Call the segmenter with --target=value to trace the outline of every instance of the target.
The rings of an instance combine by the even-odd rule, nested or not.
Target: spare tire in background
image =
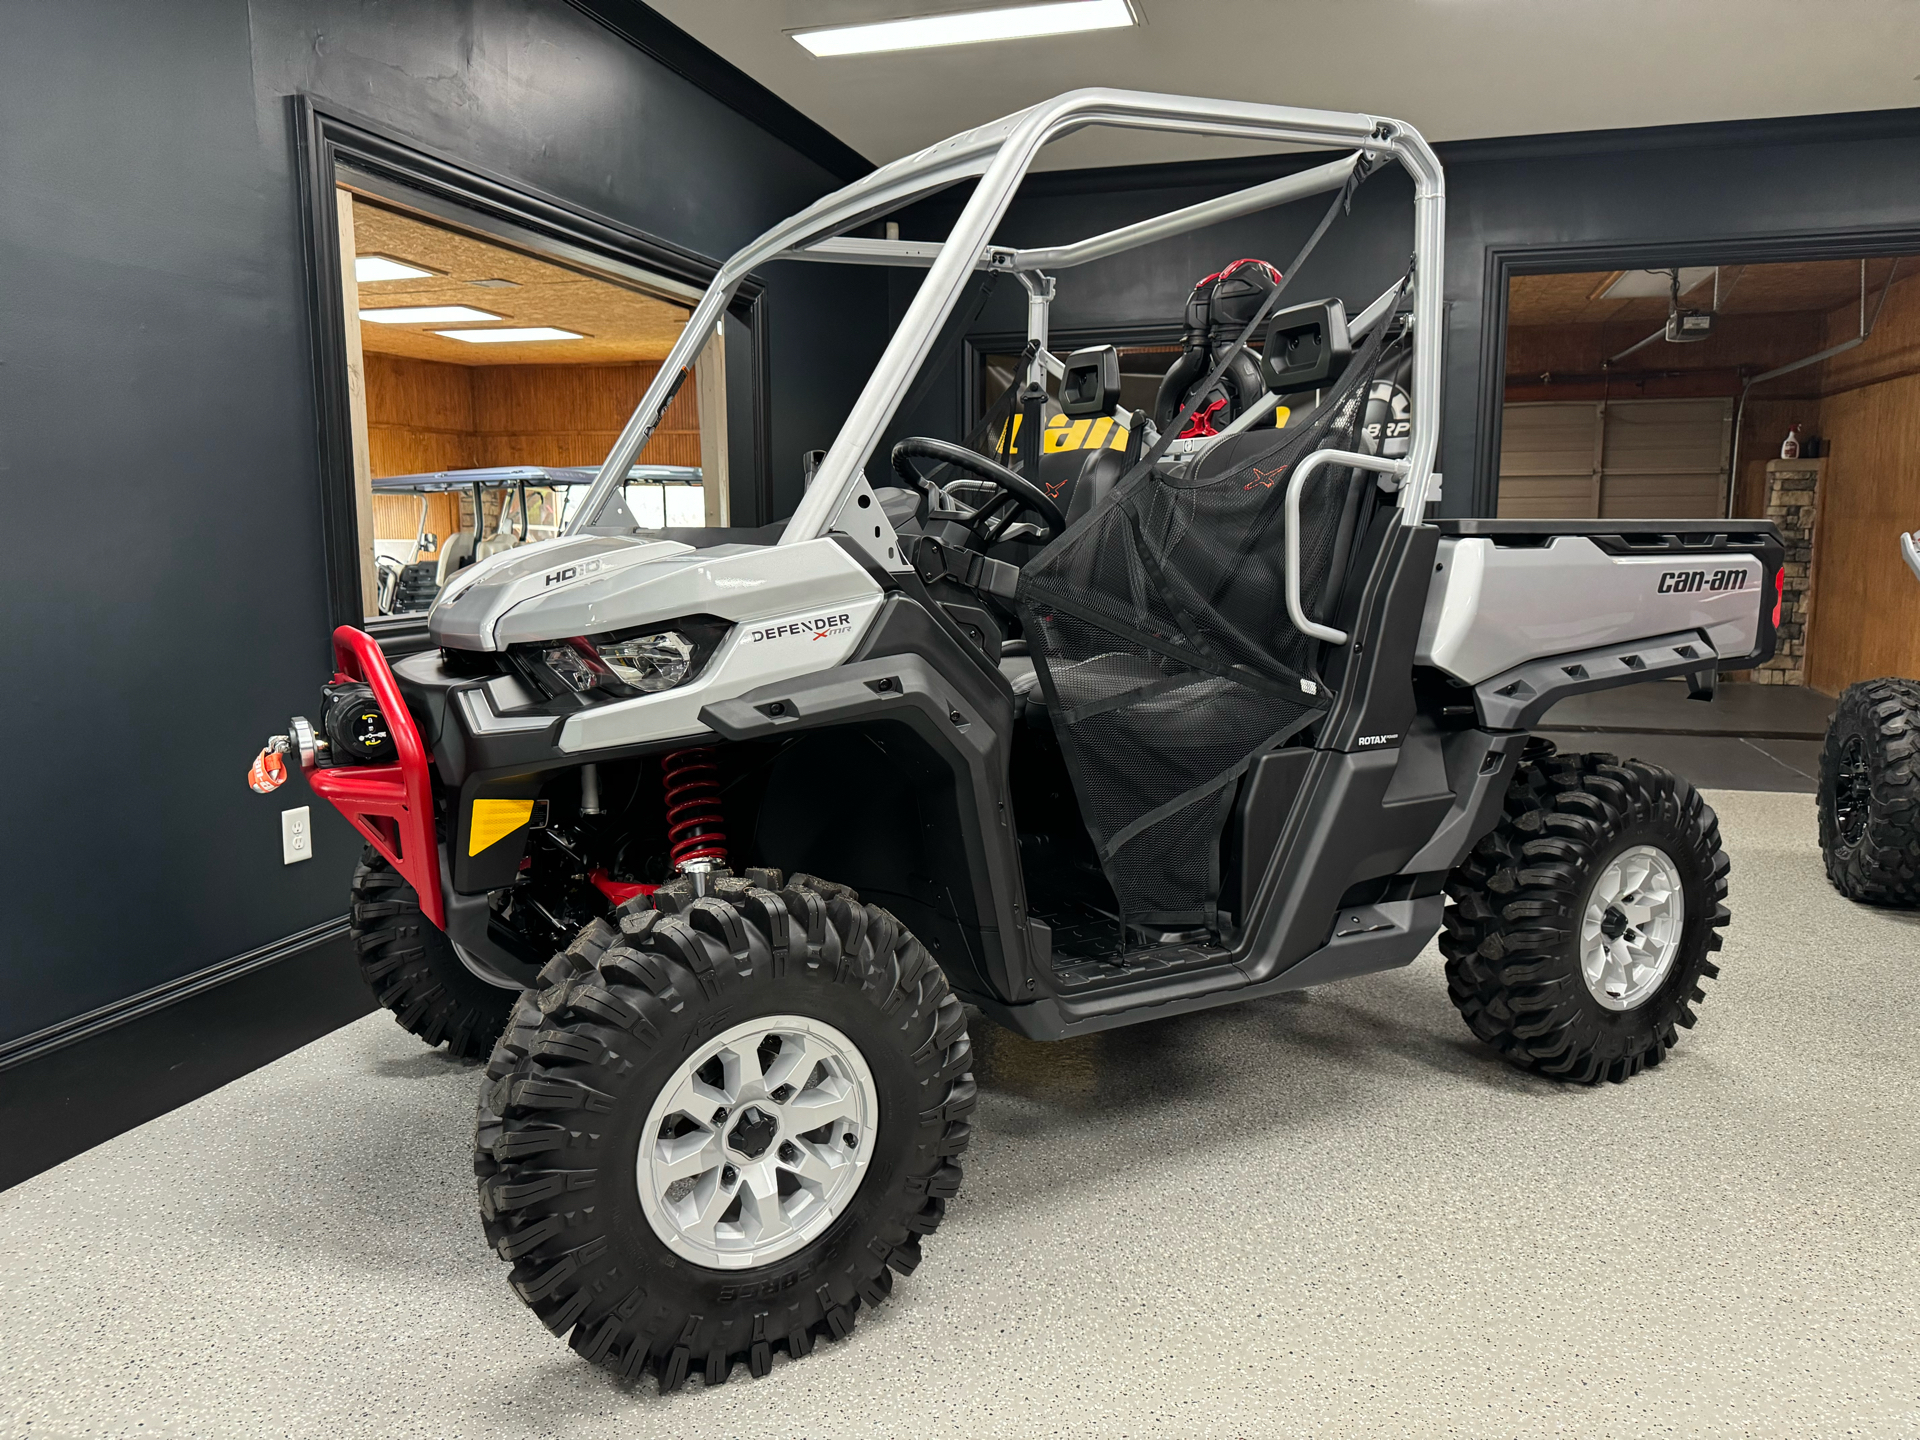
[[[1880,678],[1856,683],[1842,693],[1829,726],[1821,757],[1818,791],[1819,838],[1828,877],[1838,891],[1854,901],[1912,909],[1917,907],[1917,877],[1921,870],[1921,796],[1917,795],[1917,681],[1904,678]]]

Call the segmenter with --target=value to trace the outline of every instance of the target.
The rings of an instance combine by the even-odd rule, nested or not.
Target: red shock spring
[[[699,861],[711,861],[724,868],[728,860],[724,815],[720,799],[719,772],[712,747],[691,747],[664,755],[661,763],[671,863],[680,871]]]

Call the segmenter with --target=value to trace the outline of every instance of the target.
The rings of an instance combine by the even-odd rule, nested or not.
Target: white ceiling
[[[1101,33],[857,57],[814,58],[784,30],[988,6],[994,0],[649,0],[651,6],[877,164],[1074,87],[1096,84],[1383,114],[1409,121],[1433,141],[1913,106],[1917,98],[1918,14],[1916,0],[1133,0],[1142,27]],[[1046,151],[1042,168],[1126,164],[1248,152],[1251,147],[1139,133],[1096,131],[1073,136]]]

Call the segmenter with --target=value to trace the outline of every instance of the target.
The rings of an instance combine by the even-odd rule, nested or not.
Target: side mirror
[[[1066,358],[1059,388],[1061,410],[1069,417],[1091,417],[1111,414],[1120,403],[1121,393],[1120,357],[1116,346],[1106,345],[1078,350]]]
[[[1295,305],[1277,313],[1269,320],[1260,367],[1269,392],[1280,394],[1320,388],[1339,376],[1353,352],[1343,302],[1336,298]]]

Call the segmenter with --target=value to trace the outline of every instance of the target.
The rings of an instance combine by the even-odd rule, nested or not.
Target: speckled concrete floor
[[[382,1016],[359,1023],[0,1196],[0,1435],[594,1436],[818,1435],[1917,1435],[1917,985],[1915,917],[1850,906],[1820,878],[1810,797],[1716,793],[1734,860],[1734,928],[1701,1025],[1662,1068],[1621,1088],[1567,1090],[1513,1073],[1476,1047],[1448,1004],[1433,954],[1402,972],[1047,1048],[980,1026],[982,1099],[965,1189],[919,1271],[845,1343],[714,1391],[627,1390],[571,1357],[514,1298],[479,1233],[466,1154],[476,1072],[423,1051]]]

